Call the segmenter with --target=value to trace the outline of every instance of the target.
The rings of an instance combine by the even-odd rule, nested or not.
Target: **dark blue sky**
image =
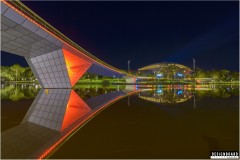
[[[238,1],[229,1],[209,2],[205,1],[197,2],[137,2],[84,2],[78,1],[74,2],[34,2],[26,1],[25,4],[43,18],[64,34],[97,57],[114,66],[121,69],[127,69],[127,60],[131,58],[131,68],[136,69],[153,63],[164,62],[174,62],[192,66],[192,58],[196,58],[196,66],[206,69],[223,69],[238,70],[239,66],[239,8]],[[8,65],[16,61],[7,62],[9,55],[2,53],[2,65]],[[20,63],[23,64],[22,60],[16,60]]]

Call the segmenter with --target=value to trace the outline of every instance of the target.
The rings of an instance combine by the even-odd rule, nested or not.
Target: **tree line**
[[[34,81],[35,79],[34,75],[30,68],[31,67],[23,67],[18,64],[15,64],[11,66],[1,66],[1,81]]]
[[[36,79],[30,67],[23,67],[18,64],[15,64],[11,66],[1,66],[1,80],[2,82],[7,81],[36,81]],[[108,79],[115,79],[113,78],[109,78],[99,75],[95,75],[90,73],[86,73],[80,78],[82,79],[86,79],[95,80],[99,79],[99,80],[107,78]]]
[[[204,70],[200,68],[196,68],[195,72],[194,74],[195,78],[212,78],[214,81],[219,82],[223,81],[225,82],[238,81],[239,79],[239,72],[226,70],[227,69],[219,70]]]
[[[18,64],[15,64],[11,66],[1,66],[1,81],[34,81],[36,80],[33,73],[29,67],[23,67]],[[209,70],[207,71],[200,68],[196,68],[194,75],[195,78],[212,78],[214,81],[219,82],[223,81],[225,82],[238,81],[239,79],[239,72],[226,70]],[[102,76],[98,76],[93,74],[87,73],[85,73],[82,77],[82,79],[104,79],[104,77]],[[166,75],[170,75],[170,78],[176,72],[174,69],[170,68],[166,68]],[[190,76],[185,76],[188,77]]]

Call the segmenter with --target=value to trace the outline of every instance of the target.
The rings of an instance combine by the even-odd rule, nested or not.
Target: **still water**
[[[121,86],[78,85],[71,89],[40,89],[39,86],[29,85],[21,85],[15,85],[1,86],[1,99],[2,103],[1,110],[2,158],[48,158],[52,159],[63,158],[147,158],[209,158],[211,151],[239,151],[239,85],[213,85],[197,86],[175,85],[141,86]]]

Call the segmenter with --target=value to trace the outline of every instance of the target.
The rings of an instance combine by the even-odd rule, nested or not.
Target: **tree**
[[[220,75],[219,71],[215,70],[211,70],[213,71],[210,71],[210,77],[215,81],[219,81]]]
[[[218,73],[221,73],[219,74],[220,76],[220,80],[223,81],[230,81],[231,77],[230,79],[230,71],[228,70],[222,70]]]
[[[235,72],[235,71],[231,73],[231,76],[232,80],[237,81],[239,81],[239,72]]]
[[[15,81],[17,81],[18,80],[20,75],[24,72],[24,68],[23,68],[18,64],[14,64],[14,65],[10,67],[10,70],[14,73],[15,77]]]
[[[206,78],[207,77],[206,72],[202,69],[198,68],[194,71],[196,71],[196,76],[194,77],[199,78]]]
[[[22,76],[28,80],[32,80],[31,81],[35,78],[33,73],[29,67],[27,67],[23,70],[25,71],[23,72]]]
[[[1,66],[1,79],[2,81],[9,80],[14,80],[14,76],[11,71],[10,68],[11,67],[5,66]]]

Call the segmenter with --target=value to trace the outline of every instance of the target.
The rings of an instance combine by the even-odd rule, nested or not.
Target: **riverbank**
[[[174,85],[178,84],[183,85],[239,85],[239,83],[240,81],[224,82],[215,82],[201,83],[185,81],[162,81],[142,82],[130,83],[126,83],[125,80],[106,79],[102,80],[97,80],[83,79],[85,80],[80,80],[75,84],[93,84],[110,85],[172,85],[170,84]],[[39,84],[37,81],[3,81],[5,82],[0,82],[3,84]]]

